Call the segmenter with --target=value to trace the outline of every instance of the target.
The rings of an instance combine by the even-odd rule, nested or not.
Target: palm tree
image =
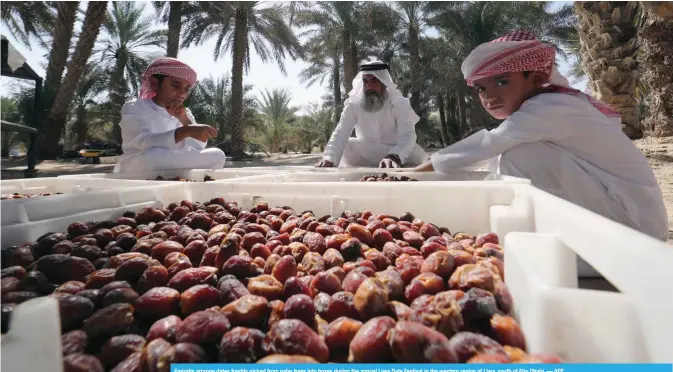
[[[45,93],[44,100],[46,109],[49,109],[55,97],[57,88],[60,84],[68,56],[72,38],[74,25],[77,17],[77,12],[79,5],[78,1],[72,2],[59,2],[57,5],[57,21],[54,26],[53,30],[52,45],[49,55],[44,88]]]
[[[243,1],[241,2],[200,2],[187,16],[186,30],[182,46],[199,45],[211,37],[216,36],[217,40],[213,57],[217,59],[229,50],[232,54],[232,117],[232,133],[231,137],[234,151],[231,157],[238,158],[243,154],[243,128],[242,124],[243,104],[243,75],[249,68],[251,46],[264,63],[274,60],[284,75],[283,61],[287,55],[294,59],[302,55],[301,46],[296,36],[286,21],[288,8],[279,3],[263,6],[261,2],[253,1]]]
[[[182,14],[191,12],[186,8],[191,6],[190,2],[180,1],[152,1],[153,5],[161,17],[162,22],[167,23],[168,27],[167,41],[166,56],[176,58],[179,51],[180,38],[182,25]]]
[[[67,73],[59,89],[50,112],[48,121],[44,128],[43,134],[44,138],[43,159],[55,158],[59,152],[58,140],[65,127],[69,107],[72,101],[74,93],[87,62],[90,56],[96,39],[100,30],[100,26],[104,19],[107,6],[107,2],[103,1],[89,1],[83,22],[81,36],[76,45],[74,53],[69,64]]]
[[[579,18],[579,24],[578,31],[580,39],[583,71],[587,74],[592,92],[595,97],[609,104],[621,114],[624,133],[631,138],[641,138],[643,133],[639,123],[637,103],[635,90],[638,79],[638,63],[636,59],[637,47],[637,30],[634,24],[633,19],[638,6],[638,2],[575,2],[574,9]]]
[[[403,1],[394,3],[396,23],[399,25],[401,33],[405,39],[411,65],[411,89],[410,102],[412,107],[417,114],[421,115],[421,84],[420,80],[421,72],[420,49],[419,51],[420,38],[422,30],[425,26],[425,16],[424,9],[426,2],[419,2]]]
[[[2,120],[19,124],[23,122],[23,116],[16,99],[13,97],[1,97],[0,107],[1,111],[0,113]],[[19,144],[23,139],[21,133],[2,130],[0,146],[0,156],[5,157],[9,157],[9,150]]]
[[[648,110],[643,121],[644,128],[651,134],[655,136],[673,136],[673,86],[671,82],[673,78],[673,68],[666,61],[673,53],[673,3],[667,2],[640,2],[643,9],[643,17],[638,30],[639,44],[639,53],[642,57],[640,67],[642,71],[641,78],[643,85],[649,90],[646,101]]]
[[[135,2],[113,2],[107,18],[103,24],[104,36],[96,53],[104,67],[109,71],[109,85],[112,108],[111,116],[114,123],[118,123],[121,118],[121,109],[129,94],[138,92],[142,74],[152,59],[158,57],[166,44],[166,30],[154,30],[152,26],[153,18],[142,16],[145,5],[137,6]],[[115,128],[115,136],[120,141],[122,136],[117,125]]]
[[[298,6],[295,22],[300,26],[311,26],[316,27],[331,35],[338,35],[343,61],[343,76],[346,94],[352,89],[352,82],[357,74],[358,64],[362,55],[358,52],[368,43],[377,43],[392,35],[394,27],[390,10],[386,5],[372,2],[352,1],[320,1],[312,3],[306,3]]]
[[[89,112],[92,107],[98,105],[95,99],[98,96],[106,89],[106,77],[104,71],[90,64],[86,66],[80,81],[75,92],[74,99],[74,105],[72,114],[74,121],[71,126],[72,132],[75,136],[75,143],[79,144],[85,142],[91,122],[88,119]]]
[[[57,24],[53,10],[54,5],[53,2],[37,1],[5,1],[0,4],[0,10],[2,22],[6,25],[14,38],[30,49],[30,38],[35,38],[39,41],[41,45],[46,45],[45,37],[49,35]]]
[[[299,76],[301,83],[306,83],[308,88],[318,81],[321,86],[326,78],[330,78],[333,100],[333,123],[332,127],[338,123],[343,108],[343,104],[341,88],[342,84],[341,63],[341,56],[337,34],[326,29],[318,28],[305,32],[302,36],[309,38],[304,46],[307,54],[310,66],[300,72]]]
[[[210,125],[218,129],[218,136],[216,141],[221,142],[231,135],[232,127],[230,118],[232,112],[231,99],[232,99],[230,78],[226,75],[215,79],[211,76],[201,80],[197,84],[184,104],[191,109],[191,111],[198,123],[202,123]],[[256,119],[257,100],[250,95],[252,89],[252,85],[244,85],[243,108],[243,128],[262,128],[261,123]]]
[[[283,140],[282,136],[287,130],[287,121],[292,118],[298,109],[290,106],[291,96],[288,90],[282,89],[274,89],[270,91],[268,90],[261,92],[260,109],[263,116],[264,116],[266,125],[268,129],[268,136],[270,144],[270,152],[277,152]]]

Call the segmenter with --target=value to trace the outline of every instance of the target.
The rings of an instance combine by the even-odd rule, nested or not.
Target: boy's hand
[[[334,165],[331,161],[327,160],[321,160],[316,166],[316,167],[321,168],[325,168],[330,167],[328,168],[334,167]]]
[[[168,106],[166,109],[169,114],[177,118],[184,125],[188,125],[193,124],[187,115],[186,110],[182,101],[173,100],[169,102]]]
[[[210,126],[202,124],[191,124],[177,129],[175,132],[175,139],[176,143],[188,137],[194,138],[202,142],[207,142],[208,139],[213,138],[217,136],[217,130]]]

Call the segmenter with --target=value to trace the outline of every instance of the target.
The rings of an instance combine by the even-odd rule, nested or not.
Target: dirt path
[[[648,159],[657,179],[662,191],[667,212],[669,219],[669,243],[673,242],[673,211],[673,138],[664,138],[658,139],[646,138],[635,142],[637,147],[643,152]]]

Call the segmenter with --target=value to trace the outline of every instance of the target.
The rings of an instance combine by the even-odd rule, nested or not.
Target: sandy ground
[[[635,141],[635,143],[649,160],[662,190],[669,219],[669,243],[673,243],[673,137],[668,138],[647,138]],[[103,164],[92,165],[74,161],[42,161],[37,165],[38,177],[54,177],[60,175],[112,172],[116,158],[103,158]],[[250,160],[229,162],[226,167],[238,168],[243,167],[266,166],[275,166],[312,165],[318,162],[321,154],[274,154],[269,157],[263,155],[254,157]],[[1,174],[1,179],[13,179],[24,178],[25,160],[14,160],[2,159]]]

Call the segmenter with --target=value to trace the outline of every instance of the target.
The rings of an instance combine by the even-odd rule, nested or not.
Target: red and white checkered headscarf
[[[185,80],[192,86],[197,82],[197,74],[191,67],[175,58],[165,57],[161,57],[153,60],[142,75],[141,86],[139,97],[141,99],[152,99],[157,93],[151,89],[150,78],[154,75],[165,75],[180,78]]]
[[[522,72],[527,71],[544,73],[547,77],[546,91],[581,96],[590,101],[592,105],[607,116],[612,117],[620,115],[608,105],[571,87],[567,79],[558,72],[555,66],[555,51],[553,47],[539,41],[531,31],[515,31],[489,42],[480,45],[472,51],[461,65],[461,69],[467,82],[468,86],[473,86],[475,81],[483,78],[511,72]]]

